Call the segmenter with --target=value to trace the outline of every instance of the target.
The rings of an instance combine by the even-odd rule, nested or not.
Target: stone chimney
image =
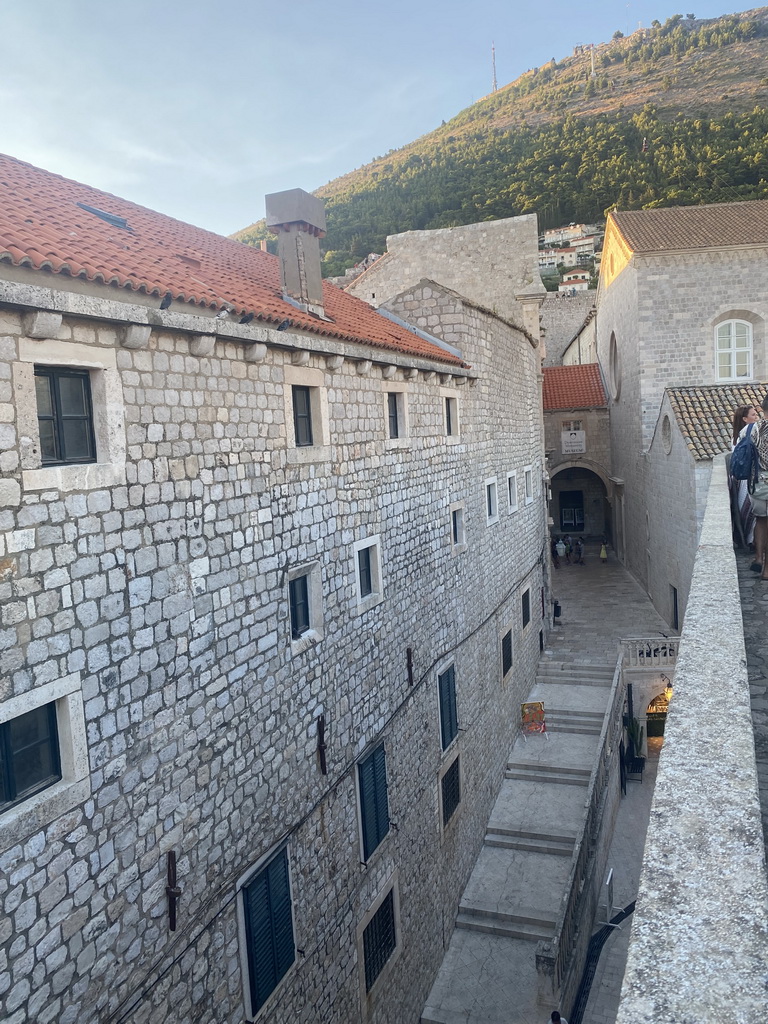
[[[324,317],[321,266],[319,240],[326,234],[326,220],[322,201],[299,188],[266,195],[266,217],[267,227],[278,236],[278,252],[281,268],[281,280],[284,296],[297,303],[300,307]]]

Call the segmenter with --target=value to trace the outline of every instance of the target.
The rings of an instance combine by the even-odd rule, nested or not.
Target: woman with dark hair
[[[744,541],[749,546],[753,545],[755,524],[755,517],[754,512],[749,494],[746,480],[738,480],[731,478],[730,482],[734,514],[738,516]],[[741,405],[734,411],[732,423],[732,450],[745,435],[750,425],[757,423],[760,419],[760,414],[754,405]],[[762,570],[762,564],[756,559],[749,568],[758,573]]]

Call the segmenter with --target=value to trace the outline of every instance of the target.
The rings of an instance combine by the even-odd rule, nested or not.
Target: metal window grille
[[[441,779],[442,795],[443,826],[446,825],[456,810],[460,802],[460,780],[459,757],[456,758]]]
[[[365,929],[363,935],[365,969],[366,991],[370,991],[375,981],[396,948],[396,937],[394,903],[394,890],[391,889]]]
[[[504,677],[512,669],[512,631],[510,630],[502,637],[502,673]]]

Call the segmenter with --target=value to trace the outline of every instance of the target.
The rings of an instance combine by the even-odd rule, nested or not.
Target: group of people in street
[[[768,581],[768,563],[766,556],[768,549],[768,502],[750,491],[747,480],[732,479],[730,483],[733,497],[732,505],[744,542],[754,553],[751,570],[760,573],[762,580]],[[760,409],[753,405],[742,405],[735,409],[732,424],[732,449],[749,434],[750,440],[756,445],[761,476],[768,473],[768,394],[763,400]]]
[[[554,567],[559,570],[562,558],[568,566],[569,564],[585,565],[584,555],[585,551],[584,543],[581,537],[572,538],[568,533],[558,538],[554,536],[551,541],[551,556]],[[600,549],[600,558],[603,563],[607,563],[607,540],[603,538]]]

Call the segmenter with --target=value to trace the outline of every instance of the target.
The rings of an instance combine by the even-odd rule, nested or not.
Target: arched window
[[[721,381],[729,380],[748,379],[753,376],[753,326],[747,321],[734,319],[722,322],[715,327],[716,363],[716,378]]]

